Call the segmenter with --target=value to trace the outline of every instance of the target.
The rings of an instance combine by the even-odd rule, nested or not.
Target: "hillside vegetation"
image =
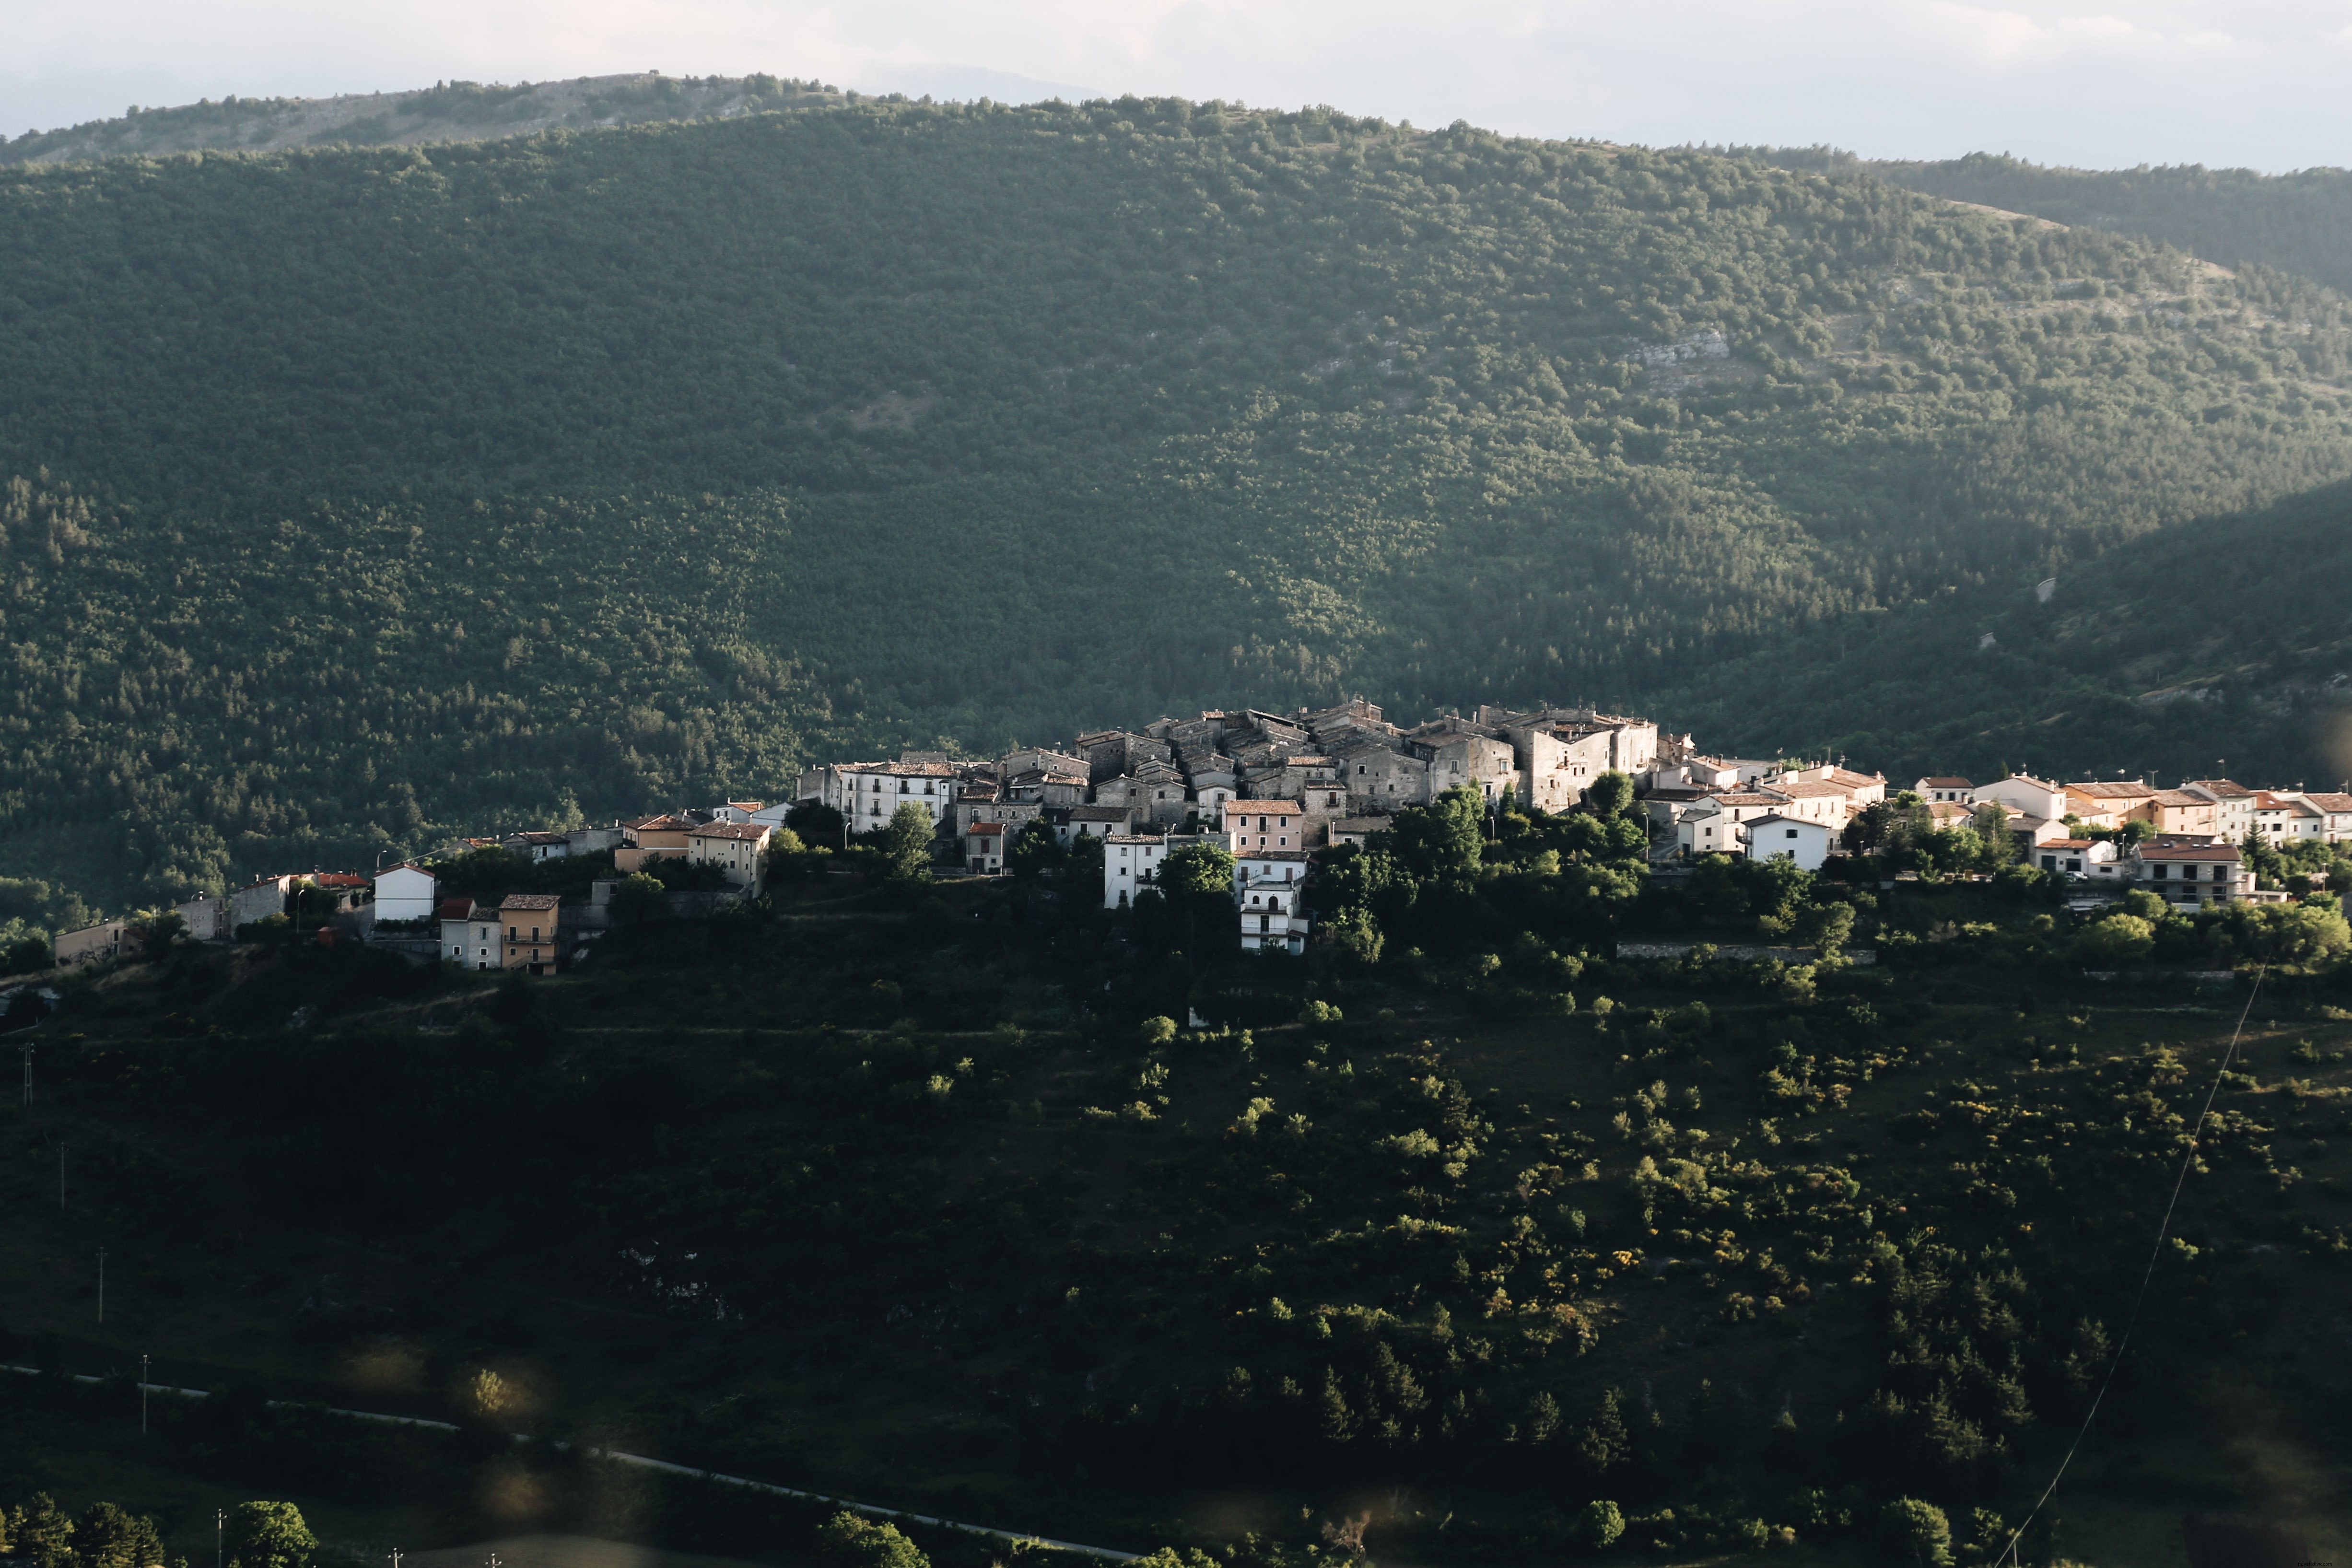
[[[2146,237],[2232,268],[2249,266],[2299,275],[2340,290],[2352,287],[2352,171],[2321,166],[2273,176],[2247,169],[2210,169],[2196,164],[2099,171],[2041,165],[2006,154],[1976,153],[1941,161],[1866,160],[1834,149],[1742,148],[1736,151],[1784,167],[1840,174],[1866,174],[1928,195],[2036,216],[2051,221]]]
[[[1786,631],[2069,563],[2169,524],[2268,501],[2352,475],[2343,305],[2315,285],[2222,275],[2147,243],[1961,211],[1873,180],[1791,174],[1744,161],[1128,100],[1018,110],[882,103],[439,147],[175,157],[15,170],[0,181],[0,456],[11,489],[0,629],[22,674],[0,719],[0,866],[120,906],[282,863],[368,859],[448,832],[633,810],[692,791],[773,797],[809,754],[940,741],[976,748],[1241,697],[1265,706],[1359,691],[1408,710],[1488,697],[1645,700]]]
[[[352,94],[317,99],[227,97],[166,108],[134,108],[122,116],[0,140],[0,164],[58,163],[122,155],[155,156],[202,151],[268,151],[334,145],[405,145],[497,139],[557,129],[583,129],[656,121],[689,121],[838,101],[842,94],[828,85],[761,76],[673,79],[653,72],[512,85],[457,80],[410,92]]]
[[[142,1441],[121,1399],[23,1403],[27,1489],[64,1475],[68,1447],[382,1510],[427,1501],[441,1541],[546,1524],[647,1529],[648,1512],[597,1504],[577,1458],[483,1433],[497,1424],[1000,1526],[1138,1551],[1258,1542],[1218,1561],[1276,1568],[1349,1539],[1384,1563],[1997,1562],[2130,1340],[2094,1433],[2015,1562],[2170,1563],[2184,1507],[2263,1512],[2341,1540],[2347,1434],[2347,931],[2333,899],[2180,915],[2147,894],[2080,926],[2032,870],[1961,880],[1984,845],[1919,824],[1900,858],[1921,879],[1835,883],[1780,865],[1707,863],[1677,891],[1647,883],[1612,812],[1504,819],[1493,841],[1462,791],[1337,867],[1317,895],[1348,940],[1299,959],[1234,953],[1230,894],[1181,882],[1115,912],[1050,863],[1003,882],[857,890],[847,878],[790,880],[772,912],[611,932],[574,974],[537,982],[417,969],[349,944],[182,949],[64,983],[65,1010],[39,1026],[36,1102],[0,1107],[0,1264],[12,1280],[9,1358],[103,1376],[152,1353],[168,1380],[236,1391]],[[257,1405],[259,1394],[479,1423],[464,1437],[391,1441]],[[1744,963],[1705,944],[1675,960],[1611,957],[1612,933],[1707,942],[1804,942],[1813,952]],[[717,1510],[694,1538],[766,1557],[792,1544]],[[2200,1139],[2143,1312],[2134,1305],[2192,1133]],[[113,1258],[104,1326],[90,1316],[97,1246]],[[2153,973],[2085,980],[2086,958]]]
[[[1902,781],[1955,771],[1985,779],[2011,767],[2073,776],[2208,777],[2220,772],[2271,784],[2336,789],[2352,772],[2352,490],[2336,484],[2256,511],[2207,519],[2137,540],[2060,574],[2045,601],[2027,573],[1845,621],[1798,646],[1781,645],[1732,662],[1710,686],[1694,685],[1660,700],[1665,709],[1734,748],[1772,754],[1776,748],[1849,753]]]

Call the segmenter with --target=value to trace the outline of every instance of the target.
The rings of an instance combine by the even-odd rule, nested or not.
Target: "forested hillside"
[[[353,943],[151,944],[122,964],[58,977],[61,1010],[35,1025],[37,1094],[0,1105],[0,1272],[12,1282],[0,1358],[108,1380],[0,1377],[0,1474],[80,1502],[111,1479],[198,1562],[216,1523],[182,1474],[336,1504],[349,1562],[395,1537],[427,1548],[548,1528],[626,1535],[800,1565],[807,1525],[728,1488],[661,1498],[583,1462],[597,1447],[1113,1549],[1187,1548],[1181,1568],[1758,1563],[1805,1568],[2177,1563],[2183,1510],[2257,1514],[2307,1531],[2310,1549],[2269,1562],[2342,1563],[2352,1390],[2343,1300],[2352,1249],[2352,938],[2334,896],[2184,912],[2141,890],[2078,922],[2058,879],[2003,862],[2010,846],[1901,812],[1849,881],[1716,858],[1674,883],[1644,876],[1622,777],[1570,815],[1497,818],[1465,789],[1335,858],[1311,895],[1340,941],[1296,958],[1234,951],[1229,859],[1196,845],[1128,910],[1085,896],[1099,863],[1024,855],[1013,877],[934,884],[781,875],[774,905],[713,921],[629,921],[553,978],[425,969]],[[163,1383],[222,1391],[204,1402],[158,1398],[152,1435],[124,1379],[149,1354]],[[337,1421],[322,1405],[466,1423],[446,1433]],[[940,1568],[1041,1561],[971,1541]],[[1634,934],[1689,951],[1632,958]]]
[[[1919,192],[2075,225],[2146,237],[2223,265],[2261,267],[2294,273],[2339,289],[2352,289],[2352,171],[2323,167],[2274,175],[2246,169],[2211,169],[2193,164],[2101,171],[2040,165],[2007,154],[1972,153],[1958,159],[1931,161],[1867,160],[1832,148],[1742,148],[1740,152],[1788,168],[1838,174],[1866,174]]]
[[[1963,211],[1873,180],[1786,173],[1748,161],[1134,100],[1018,110],[878,103],[444,147],[199,156],[11,170],[0,184],[0,471],[13,475],[0,626],[17,669],[0,739],[0,871],[63,880],[110,904],[568,812],[604,816],[694,793],[776,795],[805,755],[934,740],[977,747],[1237,698],[1266,705],[1359,691],[1402,708],[1538,696],[1646,701],[1780,634],[1934,594],[2048,574],[2146,532],[2352,477],[2343,303],[2315,285],[2225,276],[2146,243]]]
[[[1971,590],[1931,595],[1892,612],[1855,616],[1800,647],[1774,646],[1730,664],[1717,678],[1661,700],[1668,709],[1737,749],[1846,752],[1904,780],[1954,770],[1981,778],[2009,766],[2068,777],[2126,774],[2173,780],[2224,773],[2267,783],[2334,789],[2352,774],[2352,490],[2337,484],[2255,512],[2211,518],[2137,540],[2060,575],[2045,601],[2026,572]]]
[[[165,108],[132,108],[122,116],[0,140],[0,164],[68,163],[119,155],[153,156],[200,151],[265,151],[336,145],[399,145],[498,139],[562,128],[583,129],[655,121],[688,121],[839,101],[842,94],[830,85],[757,74],[742,78],[671,78],[650,72],[512,85],[455,80],[408,92],[350,94],[320,99],[227,97]]]

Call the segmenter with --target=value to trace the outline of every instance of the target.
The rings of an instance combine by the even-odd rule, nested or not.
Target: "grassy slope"
[[[2194,1104],[2234,1021],[2234,1008],[1958,961],[1854,984],[1885,1016],[1858,1029],[1843,995],[1780,1002],[1738,983],[1703,988],[1712,1024],[1696,1037],[1648,1006],[1691,999],[1688,984],[1629,970],[1587,974],[1626,1005],[1605,1030],[1580,1020],[1479,1017],[1462,996],[1400,984],[1339,994],[1344,1026],[1259,1030],[1254,1053],[1186,1044],[1151,1104],[1150,1061],[1116,1020],[1149,1005],[1150,966],[1042,933],[1033,957],[955,908],[907,916],[813,914],[772,932],[614,952],[601,973],[547,986],[538,1023],[557,1054],[536,1061],[465,986],[404,998],[350,985],[331,965],[124,973],[41,1056],[45,1096],[30,1116],[11,1110],[7,1312],[17,1331],[102,1368],[143,1349],[197,1381],[267,1376],[289,1390],[383,1407],[446,1409],[471,1367],[493,1366],[536,1401],[533,1419],[587,1426],[648,1451],[1094,1540],[1226,1539],[1370,1503],[1384,1560],[1513,1562],[1558,1551],[1542,1510],[1613,1493],[1630,1509],[1752,1509],[1835,1551],[1841,1532],[1805,1523],[1791,1489],[1860,1478],[2015,1511],[2069,1427],[2074,1406],[2047,1373],[2028,1376],[2034,1417],[1983,1485],[1906,1474],[1893,1447],[1849,1451],[1836,1436],[1882,1377],[1901,1377],[1885,1258],[1927,1269],[1943,1246],[1983,1270],[1916,1328],[2017,1269],[2028,1365],[2063,1354],[2077,1313],[2114,1328],[2170,1176],[2147,1099]],[[2342,1093],[2352,1031],[2312,1010],[2331,992],[2281,992],[2257,1016],[2226,1129],[2175,1226],[2200,1256],[2170,1259],[2095,1445],[2071,1476],[2061,1549],[2095,1564],[2144,1556],[2184,1504],[2284,1510],[2333,1530],[2342,1463],[2340,1366],[2326,1353],[2347,1214]],[[1573,1428],[1606,1387],[1647,1391],[1664,1419],[1654,1477],[1598,1477],[1560,1447],[1496,1442],[1534,1386],[1556,1395]],[[1348,1447],[1286,1435],[1272,1384],[1336,1363],[1359,1410],[1433,1423],[1455,1389],[1474,1398],[1459,1433]],[[1626,1179],[1644,1152],[1698,1147],[1733,1189],[1724,1203],[1788,1194],[1788,1207],[1685,1213],[1669,1202],[1645,1229]],[[1494,1124],[1458,1175],[1383,1152],[1381,1140],[1440,1126],[1446,1098],[1420,1085],[1458,1083],[1468,1116]],[[2021,918],[1962,889],[1890,900],[1896,925]],[[1614,1109],[1656,1079],[1675,1091],[1665,1148],[1612,1130]],[[1424,1381],[1426,1416],[1383,1400],[1372,1343],[1390,1344]],[[327,1010],[316,1052],[271,1040],[268,1026],[304,999]],[[1587,1354],[1526,1312],[1556,1295],[1595,1331]],[[1759,1083],[1784,1039],[1810,1089],[1777,1107]],[[91,1247],[110,1246],[109,1326],[89,1323]],[[657,1252],[665,1287],[699,1283],[692,1299],[650,1293],[621,1247]],[[55,1212],[55,1142],[73,1150],[77,1184],[68,1214]],[[1240,1366],[1260,1391],[1238,1425],[1217,1414]],[[1766,1427],[1785,1401],[1804,1436],[1769,1460]],[[1614,1266],[1613,1249],[1685,1261],[1654,1273]],[[1255,1137],[1227,1130],[1256,1097],[1275,1101]],[[1067,1026],[1076,995],[1099,995],[1106,1024]],[[1480,1306],[1498,1283],[1519,1305],[1498,1318]],[[1157,1120],[1092,1114],[1141,1099]],[[1019,1039],[991,1020],[1023,1018],[1042,1032]]]

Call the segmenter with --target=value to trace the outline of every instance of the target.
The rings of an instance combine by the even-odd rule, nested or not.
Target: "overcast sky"
[[[2089,167],[2189,161],[2274,170],[2352,163],[2352,0],[0,0],[0,125],[10,134],[198,99],[412,89],[446,78],[507,81],[647,69],[685,76],[766,70],[872,90],[1014,100],[1137,91],[1290,107],[1317,102],[1426,126],[1464,120],[1512,133],[1642,142],[1828,142],[1875,156],[1948,156],[1980,149]]]

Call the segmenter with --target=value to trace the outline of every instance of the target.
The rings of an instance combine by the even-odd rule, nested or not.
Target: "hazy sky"
[[[418,87],[444,78],[515,80],[656,68],[676,75],[773,71],[863,89],[1012,99],[1137,91],[1290,107],[1317,102],[1428,126],[1462,119],[1514,133],[1642,142],[1831,142],[1872,155],[1940,156],[1983,149],[2095,167],[2189,161],[2281,170],[2352,161],[2352,0],[0,0],[0,123],[6,134],[224,94],[305,96]]]

